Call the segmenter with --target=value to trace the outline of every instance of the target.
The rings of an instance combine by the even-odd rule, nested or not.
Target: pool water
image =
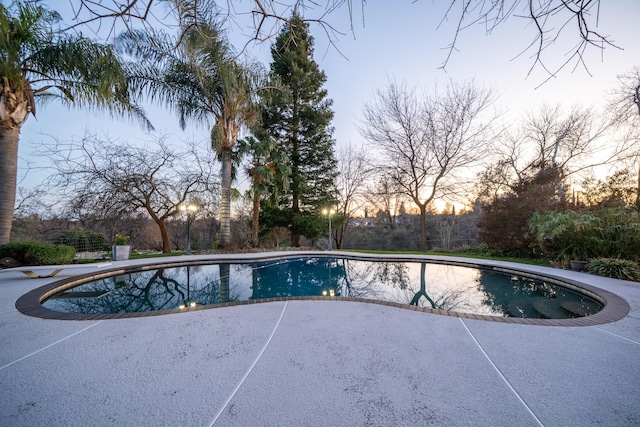
[[[536,318],[573,318],[592,314],[602,309],[602,304],[582,294],[539,280],[496,272],[492,270],[422,262],[367,261],[345,258],[310,257],[257,262],[208,264],[156,269],[105,278],[80,285],[53,295],[42,303],[47,309],[64,312],[91,314],[140,312],[188,308],[196,306],[279,297],[300,297],[321,296],[350,297],[392,302],[466,313],[497,316]]]

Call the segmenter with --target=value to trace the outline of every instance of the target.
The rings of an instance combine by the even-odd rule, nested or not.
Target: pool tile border
[[[315,252],[290,254],[280,253],[269,256],[260,256],[248,258],[221,257],[184,261],[154,262],[104,270],[99,273],[88,273],[56,281],[34,289],[24,294],[16,301],[15,306],[18,311],[29,316],[55,320],[101,320],[146,317],[260,303],[303,300],[320,301],[345,301],[380,305],[425,313],[500,323],[545,326],[592,326],[615,322],[625,317],[630,309],[628,303],[618,295],[597,287],[551,274],[533,272],[511,265],[507,268],[493,265],[489,262],[471,259],[463,261],[423,256],[370,256],[361,254],[353,255],[342,253],[331,254]],[[296,258],[303,256],[330,257],[344,257],[352,259],[416,262],[420,261],[512,272],[531,277],[554,281],[566,287],[575,288],[599,300],[604,304],[604,308],[597,313],[585,317],[566,319],[535,319],[484,315],[442,310],[386,301],[379,301],[353,297],[321,296],[303,296],[268,298],[229,302],[185,308],[146,312],[103,314],[83,314],[56,312],[45,308],[41,303],[46,297],[58,291],[75,286],[80,283],[103,277],[129,273],[135,271],[219,262],[245,262],[269,259]]]

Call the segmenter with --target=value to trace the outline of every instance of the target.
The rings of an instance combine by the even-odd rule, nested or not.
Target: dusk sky
[[[621,49],[607,47],[603,52],[591,47],[586,56],[587,71],[583,66],[572,64],[560,72],[558,76],[542,84],[549,77],[540,66],[531,71],[534,50],[525,50],[534,38],[535,31],[527,19],[513,17],[487,35],[483,26],[476,26],[465,30],[458,36],[457,47],[444,70],[440,68],[448,53],[446,48],[454,38],[456,21],[445,22],[438,28],[446,9],[429,0],[393,2],[379,0],[366,2],[363,19],[359,1],[354,2],[353,33],[351,29],[346,6],[328,16],[327,21],[345,34],[339,37],[334,48],[321,27],[311,24],[311,31],[315,38],[315,60],[326,74],[328,95],[333,101],[336,147],[363,143],[358,128],[363,105],[372,99],[376,90],[384,90],[391,79],[405,82],[410,86],[432,92],[452,79],[459,81],[473,79],[478,84],[494,88],[499,96],[495,105],[509,123],[516,121],[528,111],[535,111],[544,103],[560,103],[568,108],[575,104],[603,107],[606,96],[617,84],[616,76],[640,64],[640,27],[636,24],[640,12],[640,3],[636,0],[602,1],[597,31],[610,37]],[[182,141],[195,140],[207,146],[210,129],[190,124],[184,132],[179,128],[177,116],[165,109],[150,106],[146,109],[157,133],[145,133],[139,125],[123,119],[111,119],[104,113],[69,110],[58,104],[39,105],[37,119],[30,117],[22,128],[19,157],[19,186],[28,187],[38,183],[45,172],[37,169],[47,166],[46,159],[38,158],[35,154],[41,141],[80,139],[86,131],[138,143],[155,139],[156,135],[167,134],[171,140]],[[549,68],[555,69],[563,62],[574,43],[575,28],[572,23],[565,31],[566,37],[543,54]],[[250,31],[240,17],[229,34],[232,42],[239,50],[247,39],[245,35]],[[270,59],[270,42],[259,45],[248,44],[247,53],[268,66]],[[48,5],[60,11],[64,19],[71,18],[65,2],[49,0]],[[250,2],[239,2],[248,7]]]

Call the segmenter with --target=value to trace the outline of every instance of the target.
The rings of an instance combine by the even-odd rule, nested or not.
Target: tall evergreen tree
[[[271,50],[272,55],[271,72],[274,78],[279,79],[284,89],[275,101],[264,109],[263,125],[267,133],[286,149],[290,169],[289,190],[282,200],[276,216],[278,220],[274,221],[273,211],[270,217],[274,226],[277,222],[288,225],[291,231],[291,245],[299,247],[301,234],[312,238],[319,236],[323,221],[318,215],[323,207],[329,207],[335,203],[335,193],[336,161],[334,151],[333,129],[330,125],[333,115],[331,108],[332,102],[327,96],[327,91],[323,87],[327,77],[313,59],[313,39],[309,34],[308,25],[295,13],[277,38]]]

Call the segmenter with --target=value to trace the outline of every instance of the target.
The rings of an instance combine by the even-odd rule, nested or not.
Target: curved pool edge
[[[625,317],[630,312],[630,306],[623,298],[614,293],[592,284],[584,282],[600,277],[584,273],[577,273],[566,270],[509,262],[457,257],[409,254],[371,254],[342,251],[283,251],[233,254],[195,255],[184,257],[173,257],[117,262],[112,263],[113,267],[102,269],[98,272],[83,273],[52,282],[34,289],[24,294],[16,300],[15,306],[17,310],[28,316],[56,320],[97,320],[146,317],[268,302],[304,300],[333,301],[346,301],[380,305],[420,312],[500,323],[548,326],[590,326],[606,324],[617,321]],[[407,304],[349,297],[314,296],[269,298],[204,305],[191,308],[129,313],[105,314],[82,314],[58,312],[46,308],[40,303],[54,293],[94,279],[137,271],[202,264],[209,262],[245,262],[294,258],[307,256],[320,257],[342,257],[351,259],[412,262],[423,261],[442,264],[489,269],[504,272],[511,272],[530,277],[553,281],[563,286],[576,289],[604,303],[603,309],[591,316],[567,319],[536,319],[482,315],[420,307]]]

